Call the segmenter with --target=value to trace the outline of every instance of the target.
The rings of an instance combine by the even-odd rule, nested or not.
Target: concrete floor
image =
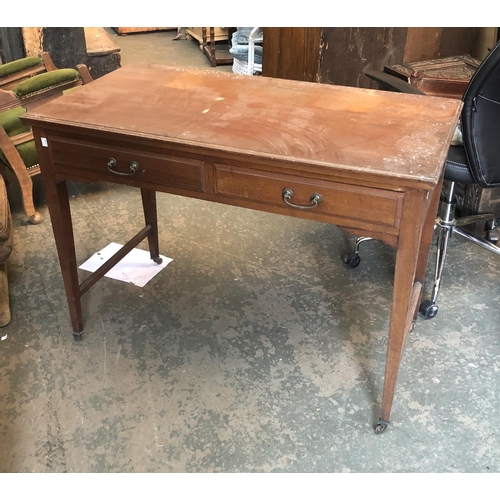
[[[353,240],[334,226],[162,194],[158,195],[161,252],[174,260],[143,288],[110,279],[103,279],[84,296],[85,334],[79,342],[73,339],[50,221],[41,186],[37,180],[37,204],[45,220],[40,226],[28,225],[16,197],[15,181],[10,184],[15,232],[15,248],[9,262],[12,321],[0,334],[8,338],[0,343],[0,472],[500,472],[499,384],[500,380],[500,259],[464,241],[452,239],[440,302],[440,313],[432,320],[420,320],[409,338],[398,382],[390,429],[378,436],[371,430],[380,408],[395,251],[377,240],[364,244],[361,267],[349,271],[340,259]],[[102,183],[69,185],[79,263],[111,242],[125,243],[142,225],[141,199],[136,189]],[[149,56],[159,62],[198,66],[209,65],[195,42],[171,41],[172,32],[113,38],[122,48],[123,63]]]

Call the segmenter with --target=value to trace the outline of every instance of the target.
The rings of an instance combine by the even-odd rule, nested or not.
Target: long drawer
[[[283,207],[290,211],[307,210],[322,214],[350,220],[361,220],[383,226],[398,227],[402,209],[403,193],[373,188],[369,188],[327,181],[303,179],[294,176],[290,176],[221,164],[215,164],[215,191],[218,196],[233,198]]]
[[[205,162],[192,159],[130,148],[123,148],[104,145],[99,146],[82,141],[65,139],[55,136],[50,138],[50,145],[54,170],[60,173],[75,173],[74,167],[77,167],[84,177],[86,172],[91,173],[98,173],[100,179],[112,182],[124,182],[132,184],[136,182],[146,182],[153,185],[164,186],[198,192],[205,192]]]

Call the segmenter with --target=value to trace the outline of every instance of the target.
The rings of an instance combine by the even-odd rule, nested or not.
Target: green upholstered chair
[[[32,177],[40,173],[33,136],[29,127],[22,124],[20,118],[28,110],[50,99],[56,98],[64,93],[92,80],[86,65],[77,65],[78,70],[68,69],[60,69],[37,75],[22,81],[13,87],[11,91],[0,91],[0,161],[14,173],[20,185],[24,209],[31,223],[37,224],[42,221],[42,215],[35,210],[33,199],[33,188]]]
[[[57,69],[48,52],[42,52],[40,57],[27,57],[3,64],[0,64],[0,89],[5,90],[10,90],[18,84],[19,82],[38,74],[55,70]]]

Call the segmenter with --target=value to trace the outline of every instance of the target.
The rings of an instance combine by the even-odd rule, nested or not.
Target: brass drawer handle
[[[284,202],[288,205],[294,208],[302,209],[302,210],[315,208],[322,200],[322,196],[317,193],[312,194],[310,200],[312,205],[307,205],[305,206],[301,205],[297,205],[289,201],[293,196],[293,191],[289,188],[285,188],[282,193]]]
[[[111,157],[108,160],[107,166],[108,170],[114,174],[122,176],[130,176],[134,175],[139,168],[139,164],[133,160],[130,164],[130,173],[125,173],[114,170],[114,169],[117,165],[117,160]]]

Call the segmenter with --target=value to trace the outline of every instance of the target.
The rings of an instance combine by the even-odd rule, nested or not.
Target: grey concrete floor
[[[0,472],[500,472],[499,384],[500,380],[500,259],[462,240],[452,240],[440,301],[440,313],[430,321],[419,320],[410,336],[400,372],[390,428],[378,437],[371,429],[380,408],[395,252],[380,241],[365,243],[359,268],[349,271],[340,259],[353,240],[334,226],[158,193],[161,253],[174,260],[143,288],[104,278],[83,297],[85,332],[80,342],[73,339],[51,226],[40,180],[36,180],[37,204],[45,220],[40,226],[29,225],[19,205],[14,181],[9,184],[13,209],[15,247],[9,262],[12,322],[0,331],[7,339],[0,342]],[[79,264],[111,242],[125,243],[142,225],[140,196],[136,189],[102,183],[69,185]],[[203,53],[185,41],[171,42],[172,32],[115,38],[122,47],[124,61],[129,61],[137,43],[139,56],[151,41],[150,53],[163,53],[163,47],[186,47],[194,55],[188,64],[205,65]]]

